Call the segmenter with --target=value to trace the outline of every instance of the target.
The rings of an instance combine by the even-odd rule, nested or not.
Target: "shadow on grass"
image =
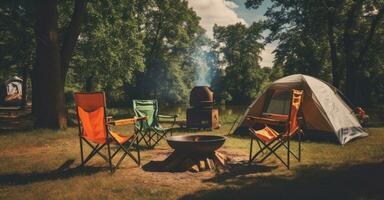
[[[303,142],[309,141],[311,142],[329,144],[340,144],[335,134],[333,133],[320,131],[310,130],[304,130],[304,135],[302,139]],[[237,134],[225,135],[228,137],[240,139],[248,139],[251,137],[250,136],[247,131],[246,135],[245,133]],[[298,141],[298,136],[296,135],[293,139],[297,141]]]
[[[247,161],[241,161],[243,162],[229,163],[226,166],[226,170],[223,172],[219,173],[218,172],[216,176],[211,179],[206,180],[203,182],[219,182],[217,183],[223,182],[228,179],[232,179],[232,178],[240,176],[254,173],[269,172],[278,167],[276,166],[271,166],[257,165],[253,164],[249,166]],[[151,161],[141,167],[144,171],[155,172],[183,172],[188,170],[180,170],[170,171],[165,169],[165,166],[166,162],[164,161]]]
[[[321,131],[311,130],[304,130],[304,134],[303,138],[302,138],[304,142],[308,141],[312,142],[328,144],[340,144],[336,135],[335,134],[335,133]]]
[[[165,162],[163,161],[151,161],[146,164],[142,166],[142,168],[144,171],[153,172],[168,172],[165,169]]]
[[[252,174],[261,173],[265,173],[270,172],[278,167],[278,165],[269,165],[257,164],[253,163],[249,166],[248,161],[242,161],[240,162],[232,163],[228,163],[227,165],[227,169],[226,171],[222,173],[218,173],[215,177],[208,179],[204,180],[204,182],[208,182],[223,183],[227,181],[228,180],[239,179],[240,181],[241,177],[244,177]]]
[[[223,179],[219,176],[205,181],[209,181],[219,183],[224,186],[213,190],[202,190],[185,196],[179,199],[185,200],[194,199],[287,199],[384,199],[383,180],[384,182],[384,163],[378,163],[360,164],[349,166],[344,166],[332,169],[326,166],[315,165],[311,166],[300,167],[295,170],[294,176],[283,175],[255,176],[230,176]]]
[[[90,175],[102,171],[108,171],[107,167],[95,167],[83,166],[71,167],[75,160],[68,160],[63,163],[60,167],[52,171],[46,172],[41,172],[21,174],[21,173],[8,174],[0,175],[0,185],[21,185],[50,180],[65,179],[76,176],[83,175]]]

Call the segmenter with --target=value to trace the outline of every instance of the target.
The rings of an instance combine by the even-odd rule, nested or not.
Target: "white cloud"
[[[201,17],[200,25],[207,31],[206,33],[208,37],[213,38],[213,29],[214,23],[221,26],[225,26],[230,24],[234,24],[239,22],[245,24],[246,24],[245,20],[237,15],[233,9],[239,6],[235,3],[230,1],[220,0],[188,0],[189,5],[194,9],[197,15]]]
[[[240,6],[233,1],[217,0],[188,0],[189,6],[193,8],[197,15],[201,17],[200,25],[207,31],[206,33],[208,37],[213,38],[213,29],[214,24],[222,26],[226,26],[232,24],[240,22],[244,24],[247,24],[245,20],[236,13],[234,9],[238,8]],[[274,54],[272,53],[275,49],[278,43],[273,43],[271,44],[267,44],[264,49],[261,53],[262,60],[260,63],[261,67],[272,67],[274,58]],[[265,17],[262,15],[251,15],[249,20],[254,21],[259,21]],[[265,36],[269,33],[266,32],[262,34]]]
[[[224,1],[224,3],[228,8],[233,9],[240,7],[235,3],[231,1]]]
[[[272,53],[276,48],[277,44],[275,41],[274,43],[270,43],[266,45],[264,49],[261,53],[260,56],[262,57],[262,61],[260,62],[260,66],[263,67],[271,67],[273,66],[274,54]]]

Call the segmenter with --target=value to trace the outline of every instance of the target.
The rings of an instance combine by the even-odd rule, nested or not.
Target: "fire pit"
[[[218,149],[224,144],[226,138],[222,136],[208,135],[189,135],[185,136],[171,136],[166,138],[167,143],[175,150],[165,161],[165,169],[168,171],[184,171],[188,170],[194,172],[209,170],[215,170],[222,171],[225,167],[225,162],[226,158],[221,154],[215,151]]]

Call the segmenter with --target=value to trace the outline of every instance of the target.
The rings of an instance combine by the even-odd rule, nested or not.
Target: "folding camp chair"
[[[280,133],[271,128],[266,125],[262,130],[256,130],[252,128],[249,128],[251,135],[251,140],[249,160],[249,164],[255,159],[260,157],[260,162],[262,162],[271,155],[275,155],[289,170],[290,164],[290,155],[293,155],[300,163],[301,155],[301,139],[303,132],[300,127],[297,114],[299,110],[303,95],[303,90],[292,90],[291,105],[286,126],[286,130],[282,133]],[[297,155],[291,150],[290,145],[290,140],[294,135],[298,135],[298,151]],[[280,147],[285,147],[287,151],[287,161],[283,160],[277,152]],[[259,151],[252,155],[253,141],[255,139],[259,147]],[[268,153],[264,154],[264,151],[268,151]]]
[[[141,137],[139,141],[144,141],[145,145],[149,148],[153,148],[168,132],[172,135],[172,129],[176,122],[177,115],[169,116],[171,115],[158,115],[158,104],[157,100],[133,100],[133,107],[136,117],[140,117],[147,116],[147,120],[143,123],[136,123],[136,127],[143,130]],[[161,119],[171,119],[171,126],[167,128],[162,127],[159,123]]]
[[[126,135],[123,135],[111,129],[111,126],[116,126],[132,124],[145,121],[147,117],[137,118],[132,118],[113,121],[106,118],[106,104],[104,92],[96,92],[94,93],[75,93],[74,97],[76,104],[76,109],[78,118],[80,146],[81,162],[81,166],[83,166],[92,158],[97,154],[109,163],[109,167],[111,172],[118,167],[127,155],[133,159],[140,166],[140,154],[138,146],[138,134],[139,130],[134,126],[133,132]],[[112,165],[112,160],[120,150],[123,150],[123,154],[120,158],[115,166]],[[83,141],[84,142],[89,145],[92,149],[85,159],[84,156]],[[135,146],[137,151],[137,156],[135,157],[131,152],[132,146]],[[107,148],[107,156],[99,151],[105,147]],[[115,151],[111,153],[111,147],[113,144],[117,147]]]

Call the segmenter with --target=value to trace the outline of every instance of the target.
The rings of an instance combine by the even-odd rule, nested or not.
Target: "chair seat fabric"
[[[279,135],[280,134],[271,128],[267,126],[261,130],[255,131],[254,135],[258,138],[262,140],[263,142],[268,143],[272,141],[278,137]]]
[[[127,135],[121,135],[119,132],[110,130],[109,132],[112,136],[113,137],[119,142],[117,143],[123,144],[135,135],[131,134]]]

